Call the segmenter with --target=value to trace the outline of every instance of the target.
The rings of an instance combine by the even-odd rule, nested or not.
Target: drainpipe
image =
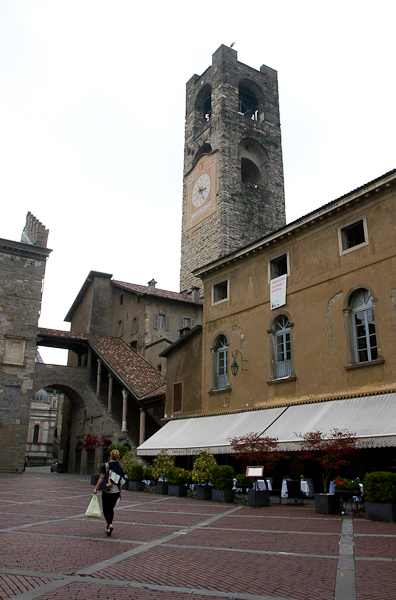
[[[127,405],[128,393],[124,388],[122,391],[123,402],[122,409],[122,432],[127,432]]]

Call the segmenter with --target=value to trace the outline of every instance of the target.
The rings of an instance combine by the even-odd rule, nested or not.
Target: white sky
[[[199,75],[211,64],[213,54],[220,45],[235,42],[239,61],[259,70],[262,63],[278,70],[287,218],[289,222],[396,167],[395,37],[396,3],[392,0],[362,1],[346,0],[329,2],[284,0],[238,1],[213,0],[207,4],[168,0],[146,3],[129,0],[0,0],[0,195],[2,206],[0,237],[18,241],[29,210],[50,230],[48,246],[53,249],[47,265],[40,327],[69,329],[63,320],[90,270],[108,272],[117,279],[145,285],[154,276],[160,288],[179,291],[179,276],[184,134],[185,83],[195,73]]]

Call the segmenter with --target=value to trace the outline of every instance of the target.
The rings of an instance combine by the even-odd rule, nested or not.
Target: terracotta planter
[[[396,522],[396,504],[386,503],[372,503],[365,501],[365,518],[369,520],[380,521],[392,522]]]
[[[187,496],[187,487],[184,485],[172,484],[168,484],[168,495],[170,496],[183,497]]]
[[[168,483],[164,481],[158,481],[157,484],[156,488],[156,492],[157,494],[166,495],[168,494]]]
[[[315,512],[319,514],[338,514],[340,510],[340,505],[338,496],[334,494],[314,494],[315,502]]]
[[[200,500],[212,500],[212,486],[202,485],[197,485],[197,499]]]
[[[130,490],[128,491],[140,492],[144,491],[145,485],[143,481],[136,481],[128,480],[126,484],[126,489]]]
[[[218,502],[229,503],[233,503],[234,501],[234,491],[232,490],[217,490],[219,489],[212,488],[212,501]]]
[[[270,506],[270,494],[269,490],[260,490],[248,489],[248,506],[252,507],[256,507]]]

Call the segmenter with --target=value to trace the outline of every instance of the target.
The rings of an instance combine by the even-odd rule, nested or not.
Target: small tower
[[[193,270],[248,244],[283,226],[285,222],[284,189],[281,138],[278,97],[277,72],[264,65],[258,71],[237,61],[237,52],[223,45],[213,54],[212,65],[201,76],[195,75],[188,81],[186,88],[186,113],[180,288],[181,292],[190,292],[194,286],[202,287],[202,282],[191,274]]]
[[[41,222],[29,211],[26,218],[26,224],[23,230],[21,238],[21,242],[43,247],[47,247],[47,241],[49,232]]]

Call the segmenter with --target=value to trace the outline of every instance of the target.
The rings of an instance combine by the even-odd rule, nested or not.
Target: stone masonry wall
[[[202,289],[202,282],[191,275],[191,271],[263,237],[285,224],[284,189],[281,138],[278,99],[277,72],[263,65],[259,72],[237,61],[237,52],[222,45],[213,56],[213,64],[200,76],[194,75],[187,84],[186,100],[185,149],[180,288],[182,292],[190,290],[193,285],[197,285]],[[196,154],[208,143],[212,152],[218,152],[217,181],[217,211],[189,231],[186,227],[187,198],[186,193],[186,178],[196,163]],[[259,119],[254,121],[247,117],[243,118],[238,114],[239,84],[249,86],[259,101]],[[241,183],[241,157],[251,157],[260,164],[261,180],[257,183]],[[210,85],[212,113],[209,122],[205,124],[199,111],[196,107],[196,100],[200,90]],[[200,129],[197,123],[203,123]]]
[[[7,457],[7,461],[3,460],[0,470],[20,473],[23,469],[29,421],[30,403],[33,391],[33,376],[35,364],[37,326],[40,311],[42,283],[44,275],[46,259],[50,251],[46,249],[22,243],[0,240],[0,404],[0,448],[2,455]]]

